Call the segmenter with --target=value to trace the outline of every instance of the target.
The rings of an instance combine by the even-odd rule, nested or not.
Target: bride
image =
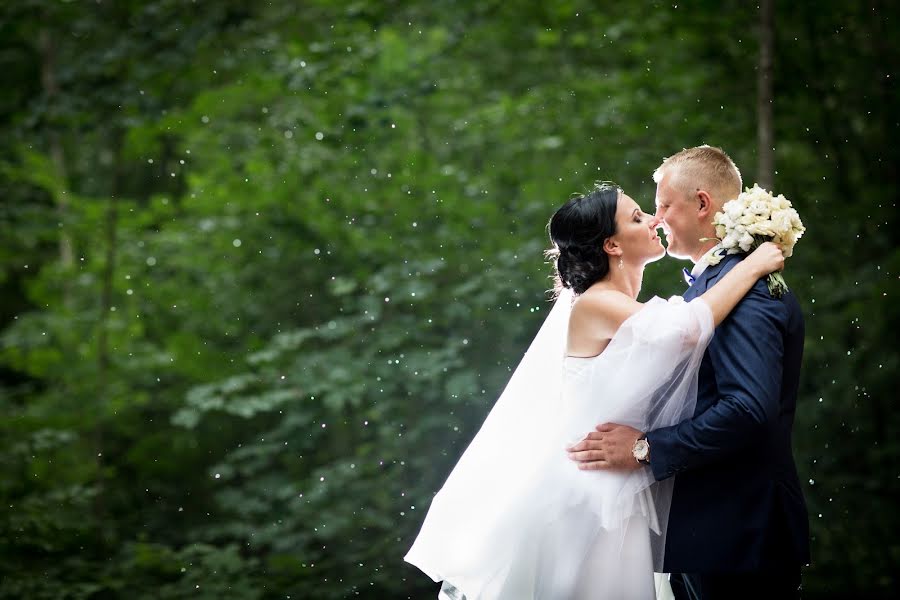
[[[676,296],[668,301],[655,297],[642,305],[637,300],[645,265],[666,254],[656,231],[656,221],[615,185],[602,183],[586,194],[571,199],[555,212],[548,225],[559,295],[551,311],[487,419],[433,501],[418,536],[405,559],[437,581],[443,581],[440,598],[475,600],[649,599],[671,595],[666,579],[653,574],[661,568],[673,479],[655,482],[649,468],[621,471],[580,471],[564,450],[593,430],[595,423],[618,422],[646,431],[674,424],[692,415],[696,398],[697,370],[713,331],[759,278],[784,267],[781,250],[770,242],[761,246],[706,292],[689,303]]]

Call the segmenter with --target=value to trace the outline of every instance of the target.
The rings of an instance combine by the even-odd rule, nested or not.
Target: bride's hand
[[[744,262],[748,264],[760,277],[770,274],[770,273],[783,270],[785,263],[785,259],[780,246],[771,242],[766,242],[762,244],[747,257]]]

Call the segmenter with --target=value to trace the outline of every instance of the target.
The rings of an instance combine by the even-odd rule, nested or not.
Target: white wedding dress
[[[476,600],[609,600],[652,599],[671,595],[667,581],[653,572],[660,571],[673,480],[656,483],[648,467],[630,471],[580,471],[564,450],[603,422],[623,423],[644,431],[677,423],[693,414],[699,364],[713,331],[712,314],[703,300],[653,299],[623,324],[602,354],[591,358],[566,357],[564,353],[571,294],[561,296],[486,421],[434,499],[419,534],[405,559],[437,581],[444,581],[441,598]]]

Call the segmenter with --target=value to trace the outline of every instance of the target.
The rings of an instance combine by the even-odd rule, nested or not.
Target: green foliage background
[[[756,7],[745,2],[479,2],[158,0],[103,2],[17,0],[0,6],[0,228],[0,468],[0,598],[431,598],[436,586],[402,560],[428,504],[495,399],[548,309],[545,223],[556,206],[597,179],[615,179],[649,211],[654,206],[651,173],[665,155],[702,142],[726,147],[752,185],[756,167]],[[776,187],[798,207],[808,229],[786,274],[807,315],[807,344],[794,444],[811,513],[813,562],[804,572],[807,597],[889,596],[900,564],[897,386],[900,277],[896,175],[899,171],[897,3],[776,2],[775,119]],[[666,260],[649,266],[641,298],[680,292],[679,263]]]

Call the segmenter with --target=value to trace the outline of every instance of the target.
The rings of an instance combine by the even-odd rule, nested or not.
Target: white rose
[[[736,221],[741,217],[742,209],[741,204],[736,201],[731,201],[726,204],[724,208],[726,217],[732,221]]]
[[[755,223],[748,228],[748,232],[752,235],[758,235],[767,237],[771,237],[775,235],[775,231],[773,230],[772,225],[770,221],[760,221]]]
[[[792,229],[790,214],[785,210],[778,210],[772,214],[772,221],[774,229],[779,232],[785,232]]]
[[[770,211],[768,203],[762,200],[757,199],[750,203],[749,210],[753,213],[759,215],[768,215]]]
[[[792,252],[797,240],[796,234],[792,231],[788,231],[783,235],[781,236],[782,244],[783,249],[786,257],[792,256]]]

